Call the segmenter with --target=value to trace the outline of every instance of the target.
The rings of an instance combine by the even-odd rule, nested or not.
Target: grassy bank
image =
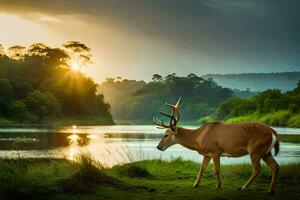
[[[243,115],[234,117],[230,117],[222,120],[226,122],[227,123],[234,123],[250,121],[255,121],[267,124],[271,126],[283,127],[300,128],[300,113],[296,114],[286,110],[283,110],[279,111],[266,114],[261,114],[255,113],[247,115]],[[198,123],[202,124],[210,121],[214,121],[216,120],[214,116],[212,115],[213,116],[208,116],[198,119]]]
[[[151,199],[155,198],[164,199],[261,199],[271,198],[266,193],[271,178],[269,169],[264,165],[262,173],[251,187],[249,191],[239,192],[235,189],[242,185],[251,174],[251,165],[242,165],[222,166],[223,185],[220,191],[215,190],[216,181],[212,164],[209,166],[203,178],[202,185],[198,189],[191,188],[197,174],[199,164],[189,161],[184,161],[177,159],[169,162],[158,160],[149,160],[127,164],[110,168],[102,168],[100,164],[94,161],[87,156],[82,156],[78,162],[71,162],[64,160],[6,160],[0,161],[0,194],[2,199],[127,199]],[[298,196],[298,189],[300,185],[300,164],[289,164],[281,166],[280,174],[276,194],[272,199],[296,199]]]
[[[300,126],[300,114],[295,114],[289,111],[279,111],[271,113],[262,115],[258,114],[254,114],[236,117],[231,118],[224,120],[227,122],[232,123],[248,121],[256,121],[268,124],[274,126],[292,127],[296,127],[299,128]]]

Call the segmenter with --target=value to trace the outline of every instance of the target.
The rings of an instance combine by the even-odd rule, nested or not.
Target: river
[[[94,158],[101,162],[105,166],[110,166],[123,163],[145,159],[149,159],[158,158],[166,160],[174,159],[180,157],[186,160],[190,160],[200,162],[203,158],[198,153],[187,149],[179,145],[175,145],[163,152],[155,149],[162,135],[163,130],[158,129],[154,126],[148,125],[135,125],[125,126],[117,125],[115,126],[78,126],[55,128],[0,128],[0,158],[66,158],[72,160],[76,159],[78,153],[89,153]],[[280,163],[300,162],[300,144],[294,143],[281,142],[280,153],[275,159]],[[221,157],[221,164],[250,163],[249,156],[237,158]],[[280,134],[300,134],[300,129],[290,128],[273,128]],[[186,128],[198,128],[191,126],[186,126]]]

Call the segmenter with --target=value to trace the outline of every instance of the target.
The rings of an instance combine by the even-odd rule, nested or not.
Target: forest
[[[75,61],[82,64],[91,62],[90,48],[79,42],[75,41],[71,41],[58,48],[52,48],[40,43],[33,44],[28,48],[18,45],[11,47],[6,50],[0,44],[0,124],[5,125],[23,123],[46,124],[57,121],[81,121],[86,123],[109,124],[114,124],[110,111],[110,105],[104,101],[104,96],[96,91],[97,85],[93,80],[77,70],[70,68]]]
[[[259,93],[253,97],[249,98],[243,98],[235,97],[221,103],[212,115],[201,119],[200,120],[202,123],[207,121],[214,120],[224,120],[228,122],[255,121],[259,121],[270,125],[277,126],[300,127],[300,81],[298,81],[297,87],[292,90],[286,92],[282,92],[278,89],[272,89],[264,91]]]
[[[201,117],[212,114],[216,107],[222,102],[234,96],[234,92],[230,89],[218,85],[211,79],[204,79],[194,74],[190,74],[185,77],[178,76],[174,73],[164,77],[158,74],[153,74],[152,81],[148,82],[124,79],[120,77],[107,79],[106,81],[99,85],[98,91],[104,94],[109,103],[112,105],[112,113],[115,119],[120,122],[147,123],[152,123],[152,117],[157,115],[159,110],[164,109],[164,102],[174,103],[180,96],[184,99],[181,107],[182,117],[182,121],[187,122],[191,122]]]
[[[109,78],[99,85],[90,78],[78,70],[71,67],[75,64],[89,64],[92,59],[89,47],[82,43],[75,41],[70,41],[57,48],[52,48],[40,43],[33,44],[28,48],[18,45],[10,47],[6,51],[0,44],[0,125],[31,124],[46,124],[57,122],[92,124],[113,124],[112,114],[119,124],[133,123],[138,124],[150,124],[153,116],[157,116],[159,110],[165,109],[164,102],[174,103],[180,97],[184,98],[181,106],[182,122],[188,124],[202,123],[212,120],[223,120],[227,122],[234,122],[254,120],[277,126],[300,127],[300,103],[300,82],[295,89],[285,92],[278,89],[271,89],[260,92],[254,91],[249,88],[245,90],[226,88],[217,84],[213,78],[205,78],[192,74],[185,76],[179,76],[174,73],[164,76],[155,73],[149,82],[125,79],[121,77]],[[297,76],[294,74],[288,76]]]

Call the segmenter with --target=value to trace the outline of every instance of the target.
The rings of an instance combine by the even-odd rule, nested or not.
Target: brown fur
[[[165,131],[167,136],[163,137],[158,146],[158,149],[163,150],[167,149],[170,146],[177,143],[182,145],[190,149],[197,151],[204,156],[204,158],[196,181],[194,187],[198,186],[207,165],[212,158],[214,162],[218,183],[217,187],[221,188],[220,165],[220,157],[224,155],[232,157],[240,157],[249,154],[253,165],[253,171],[252,175],[249,179],[240,189],[245,191],[261,171],[260,160],[263,159],[272,171],[272,180],[269,192],[274,193],[275,186],[279,169],[278,165],[268,150],[269,150],[272,143],[272,135],[276,136],[276,141],[274,145],[275,149],[275,156],[279,150],[279,141],[276,132],[267,125],[255,122],[249,122],[233,124],[226,124],[219,122],[210,122],[195,130],[191,130],[179,127],[177,127],[175,131],[168,129]]]

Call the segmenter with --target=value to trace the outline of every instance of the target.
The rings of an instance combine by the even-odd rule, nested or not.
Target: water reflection
[[[67,158],[73,160],[78,153],[89,152],[94,157],[99,160],[107,166],[137,160],[153,158],[157,158],[168,159],[180,156],[186,159],[197,161],[201,161],[202,157],[195,152],[186,149],[178,145],[176,145],[164,152],[160,152],[155,148],[161,136],[162,131],[157,129],[153,126],[82,126],[75,126],[52,129],[26,128],[0,129],[0,157],[40,157]],[[281,143],[281,149],[279,155],[276,159],[281,163],[288,162],[300,162],[300,145],[291,143]],[[250,160],[247,156],[240,158],[222,158],[222,163],[225,164],[249,162]],[[292,134],[300,133],[299,129],[280,129],[285,134],[294,133]]]

